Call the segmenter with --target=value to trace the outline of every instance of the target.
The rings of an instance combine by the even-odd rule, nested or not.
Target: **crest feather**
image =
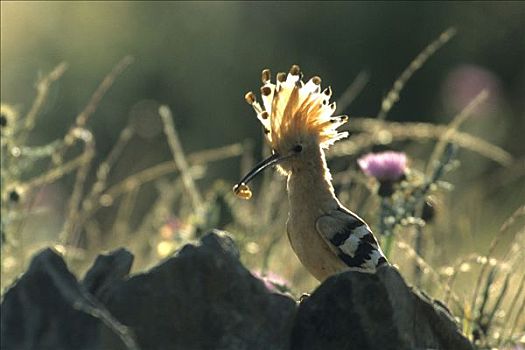
[[[282,139],[300,133],[316,135],[322,148],[327,148],[335,142],[348,136],[348,132],[338,132],[336,129],[348,121],[348,116],[333,117],[336,107],[335,102],[329,103],[332,92],[330,86],[321,91],[321,78],[314,76],[304,84],[302,80],[302,74],[298,65],[293,65],[288,74],[282,73],[277,74],[275,84],[271,82],[271,74],[269,69],[263,70],[261,76],[262,83],[261,92],[262,105],[258,102],[253,92],[248,92],[245,96],[246,101],[252,106],[264,128],[266,138],[271,147],[275,148]]]

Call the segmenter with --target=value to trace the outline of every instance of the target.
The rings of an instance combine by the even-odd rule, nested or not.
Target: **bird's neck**
[[[331,175],[327,165],[323,150],[319,148],[316,152],[315,156],[310,158],[309,162],[299,167],[294,168],[288,177],[287,186],[290,204],[290,208],[296,208],[299,210],[306,207],[320,213],[325,213],[338,207],[338,201],[335,195],[333,186],[331,182]]]

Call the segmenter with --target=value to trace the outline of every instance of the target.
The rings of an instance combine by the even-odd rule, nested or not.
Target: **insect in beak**
[[[261,172],[265,169],[282,161],[291,157],[293,155],[282,156],[277,153],[274,153],[269,157],[260,162],[239,181],[239,183],[234,186],[233,189],[234,194],[239,197],[247,200],[251,198],[252,194],[250,188],[246,185]]]

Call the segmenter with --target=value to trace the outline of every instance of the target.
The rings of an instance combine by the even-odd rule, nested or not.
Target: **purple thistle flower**
[[[375,178],[381,182],[394,182],[400,180],[403,176],[405,172],[407,159],[405,153],[390,151],[375,153],[370,153],[358,159],[358,163],[362,171],[367,175]]]

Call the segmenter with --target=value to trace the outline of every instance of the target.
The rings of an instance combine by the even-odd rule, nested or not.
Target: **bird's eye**
[[[299,145],[296,145],[293,149],[294,152],[299,153],[301,152],[303,148],[302,145],[298,144]]]

